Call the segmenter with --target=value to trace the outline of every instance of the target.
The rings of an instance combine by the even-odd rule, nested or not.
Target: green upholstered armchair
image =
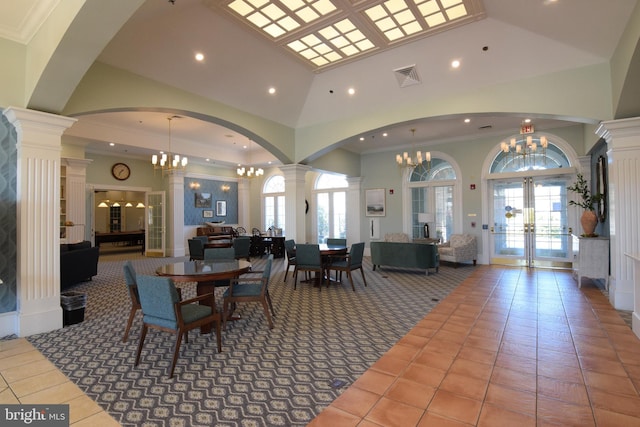
[[[146,335],[149,328],[175,334],[174,352],[169,377],[173,377],[183,335],[188,344],[188,332],[193,329],[208,324],[215,324],[218,352],[222,352],[221,341],[221,314],[215,310],[214,294],[209,293],[180,302],[180,295],[171,278],[165,277],[138,275],[137,280],[137,285],[143,316],[143,324],[134,366],[138,366]],[[211,305],[197,304],[201,301],[206,301]]]
[[[268,289],[268,286],[271,273],[271,269],[274,256],[270,253],[263,271],[252,271],[239,278],[231,280],[229,288],[223,293],[223,327],[226,331],[226,320],[232,315],[237,303],[246,302],[260,302],[263,307],[265,316],[268,322],[270,330],[274,327],[272,319],[275,313]],[[250,277],[255,274],[260,274],[260,277]]]
[[[340,278],[342,271],[346,272],[353,290],[355,292],[354,282],[352,276],[352,271],[360,269],[365,287],[367,286],[362,263],[365,243],[363,242],[352,244],[349,254],[340,256],[341,255],[332,256],[328,268],[329,272],[333,270],[340,273]]]
[[[299,271],[311,272],[315,272],[319,278],[320,282],[319,288],[321,289],[323,273],[324,273],[324,269],[320,252],[319,245],[317,244],[298,244],[296,247],[296,263],[294,271],[294,288],[296,290],[298,274]]]

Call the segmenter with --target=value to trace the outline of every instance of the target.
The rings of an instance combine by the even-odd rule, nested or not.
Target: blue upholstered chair
[[[136,367],[139,363],[141,354],[147,332],[151,328],[175,334],[174,353],[169,378],[172,378],[179,353],[182,336],[188,344],[188,331],[209,324],[215,324],[218,352],[222,352],[221,341],[221,314],[215,310],[214,294],[209,293],[180,302],[180,295],[171,278],[165,277],[139,275],[137,279],[137,285],[143,316],[143,324],[135,362]]]
[[[268,258],[265,267],[263,271],[253,271],[239,278],[231,280],[229,288],[223,293],[223,326],[226,330],[226,320],[231,316],[236,303],[245,302],[260,302],[263,307],[265,316],[268,322],[270,330],[274,327],[271,315],[275,316],[275,312],[273,306],[268,290],[268,286],[270,277],[272,264],[274,257],[272,253]],[[252,274],[261,273],[261,277],[251,277]]]
[[[233,246],[235,253],[235,259],[245,259],[250,262],[250,252],[251,240],[249,236],[238,236],[233,241]]]
[[[137,288],[136,273],[131,261],[125,261],[123,267],[125,282],[127,286],[131,301],[131,308],[128,320],[123,337],[123,342],[126,342],[134,319],[137,312],[141,308]]]
[[[365,242],[352,244],[350,253],[345,255],[332,256],[328,268],[329,272],[333,270],[340,273],[340,279],[343,271],[346,272],[352,287],[352,290],[355,291],[352,275],[352,271],[360,269],[365,287],[367,285],[362,264]]]
[[[204,260],[204,244],[201,239],[193,238],[188,240],[190,260]]]
[[[326,244],[329,246],[346,246],[347,244],[347,239],[345,238],[327,238],[326,240]]]
[[[206,248],[204,251],[204,260],[235,260],[235,250],[232,246],[227,248]]]
[[[286,281],[289,269],[292,265],[294,268],[296,263],[295,246],[295,239],[290,239],[284,241],[285,250],[287,259],[287,265],[285,270],[285,274],[284,281]]]
[[[320,252],[319,245],[317,244],[296,244],[296,262],[294,272],[294,289],[296,289],[298,275],[299,271],[311,272],[315,272],[318,278],[320,287],[321,288],[323,277],[324,269]]]

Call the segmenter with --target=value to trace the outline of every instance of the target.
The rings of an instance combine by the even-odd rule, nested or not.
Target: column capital
[[[312,169],[309,165],[296,164],[290,164],[286,165],[278,166],[283,173],[286,180],[293,180],[304,181],[306,173]]]
[[[638,148],[638,138],[640,138],[640,117],[636,117],[634,118],[606,121],[601,122],[595,133],[606,141],[609,149],[620,148]]]

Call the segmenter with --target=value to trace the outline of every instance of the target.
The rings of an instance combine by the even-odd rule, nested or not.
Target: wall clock
[[[125,180],[129,178],[131,173],[130,169],[128,165],[124,163],[115,163],[112,167],[111,172],[114,178],[118,180]]]

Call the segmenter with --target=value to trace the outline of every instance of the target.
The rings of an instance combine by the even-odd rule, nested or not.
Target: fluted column
[[[168,204],[170,213],[169,224],[169,238],[167,255],[175,257],[180,256],[184,256],[186,253],[184,242],[185,242],[184,233],[184,172],[180,170],[175,170],[168,174],[169,180],[169,199]]]
[[[286,235],[287,239],[293,239],[299,242],[306,242],[305,197],[305,179],[306,173],[311,169],[308,165],[292,164],[280,166],[285,178],[285,213]]]
[[[347,242],[354,243],[363,241],[361,233],[361,219],[363,216],[360,211],[361,203],[361,191],[362,177],[353,177],[347,178],[348,186],[346,197],[347,197],[347,216],[346,220],[347,230]]]
[[[93,161],[90,159],[83,159],[65,158],[60,161],[66,168],[66,190],[67,207],[66,205],[67,213],[66,219],[74,223],[74,226],[67,227],[66,231],[67,241],[71,243],[85,240],[87,227],[86,220],[86,168]]]
[[[596,132],[601,137],[606,140],[608,147],[608,191],[610,214],[610,240],[611,272],[609,293],[611,302],[616,309],[633,310],[634,292],[639,293],[640,289],[634,289],[633,260],[624,254],[640,253],[638,226],[638,220],[640,216],[640,118],[625,119],[602,122]],[[634,313],[634,325],[640,324],[640,318]]]
[[[10,107],[3,112],[17,132],[17,239],[18,243],[17,258],[17,296],[18,308],[16,330],[17,336],[26,336],[62,328],[62,311],[60,305],[60,238],[59,234],[60,208],[60,168],[61,134],[77,120],[69,118],[25,109]]]
[[[248,233],[251,233],[251,223],[250,210],[251,206],[250,199],[250,186],[247,178],[239,178],[238,181],[238,225],[244,227]]]

